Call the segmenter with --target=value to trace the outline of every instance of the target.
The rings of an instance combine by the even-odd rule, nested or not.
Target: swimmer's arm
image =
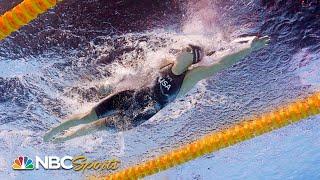
[[[220,51],[215,53],[213,57],[209,56],[205,56],[199,63],[195,64],[191,70],[192,70],[198,67],[199,68],[205,70],[209,70],[214,67],[218,65],[222,68],[226,68],[229,67],[234,64],[238,61],[246,56],[252,51],[257,48],[255,48],[255,42],[259,39],[255,36],[248,36],[250,37],[238,38],[231,42],[230,47],[233,47],[226,50]]]
[[[171,64],[174,64],[174,61],[172,59],[166,58],[167,59],[163,59],[159,64],[160,69],[161,69]]]
[[[211,76],[218,72],[222,71],[221,70],[231,66],[252,52],[252,51],[260,49],[265,46],[269,42],[269,38],[267,37],[258,38],[254,36],[255,37],[240,38],[233,42],[238,42],[245,43],[238,49],[233,49],[226,53],[227,52],[223,52],[221,53],[228,54],[216,60],[210,65],[204,66],[199,66],[189,70],[185,77],[184,82],[182,86],[178,95],[178,97],[182,96],[188,92],[197,82],[203,79]],[[245,41],[249,41],[246,43],[241,41],[241,40]]]
[[[190,90],[191,90],[194,85],[199,81],[213,75],[218,72],[219,72],[223,69],[230,66],[247,55],[250,52],[249,49],[245,49],[241,51],[240,52],[228,55],[222,58],[216,63],[210,66],[200,66],[193,68],[194,69],[188,71],[185,77],[182,85],[179,92],[178,97],[180,97],[184,95]]]

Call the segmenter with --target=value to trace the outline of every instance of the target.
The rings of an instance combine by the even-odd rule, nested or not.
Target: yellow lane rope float
[[[11,10],[7,12],[0,17],[0,41],[9,36],[12,32],[16,31],[21,27],[27,24],[31,21],[35,19],[38,15],[43,13],[49,9],[55,6],[59,0],[25,0],[19,4]]]
[[[102,178],[110,180],[115,179],[136,179],[151,175],[178,165],[197,158],[204,155],[249,139],[282,127],[299,121],[308,117],[316,115],[320,113],[320,91],[302,100],[299,100],[290,104],[276,109],[268,113],[263,114],[258,117],[242,121],[241,122],[223,130],[209,134],[191,143],[155,158],[134,166],[128,168]],[[91,177],[88,179],[98,179],[95,177]]]

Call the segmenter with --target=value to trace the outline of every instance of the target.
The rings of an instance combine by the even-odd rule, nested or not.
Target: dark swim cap
[[[194,64],[198,63],[201,59],[201,53],[202,49],[198,46],[193,45],[189,44],[190,49],[191,48],[193,56],[193,64]]]

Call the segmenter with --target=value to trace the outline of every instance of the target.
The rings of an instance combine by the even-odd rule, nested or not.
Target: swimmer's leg
[[[58,143],[66,141],[74,138],[83,136],[106,129],[105,121],[106,121],[105,119],[101,119],[97,121],[86,125],[85,126],[78,129],[77,130],[68,132],[64,135],[53,139],[53,142]]]
[[[96,132],[103,130],[110,129],[118,131],[122,131],[115,125],[112,119],[113,118],[107,119],[101,119],[99,120],[86,125],[73,131],[66,132],[65,134],[59,137],[53,139],[53,143],[58,143],[66,141],[75,138],[87,135]],[[149,111],[140,114],[134,118],[133,122],[131,122],[132,127],[135,127],[141,124],[153,116],[156,113]],[[118,119],[122,121],[124,120],[122,119]],[[129,128],[130,129],[125,129],[127,130],[131,129]]]
[[[117,111],[127,109],[131,104],[131,100],[134,93],[134,91],[129,90],[125,91],[124,91],[111,95],[104,99],[93,108],[92,109],[89,113],[77,115],[66,121],[55,127],[45,134],[44,139],[44,141],[49,141],[56,135],[74,126],[77,126],[83,124],[87,124],[93,122],[97,120],[111,115],[117,112]]]
[[[56,134],[60,133],[65,130],[69,129],[71,127],[76,126],[82,124],[86,124],[94,121],[98,119],[98,117],[95,111],[93,110],[88,113],[83,114],[79,114],[74,116],[70,119],[53,128],[45,134],[44,139],[44,141],[48,141],[52,139]]]

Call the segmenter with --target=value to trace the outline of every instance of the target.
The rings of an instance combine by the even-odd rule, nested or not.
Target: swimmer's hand
[[[270,41],[270,40],[269,36],[264,36],[262,37],[256,37],[252,40],[251,45],[251,49],[254,50],[258,50],[268,45]]]
[[[241,37],[236,39],[232,41],[232,45],[233,43],[236,48],[237,46],[237,44],[244,46],[242,47],[247,47],[252,49],[253,50],[258,50],[262,48],[267,45],[270,41],[270,40],[269,36],[257,37],[259,36],[248,36],[244,37]]]

